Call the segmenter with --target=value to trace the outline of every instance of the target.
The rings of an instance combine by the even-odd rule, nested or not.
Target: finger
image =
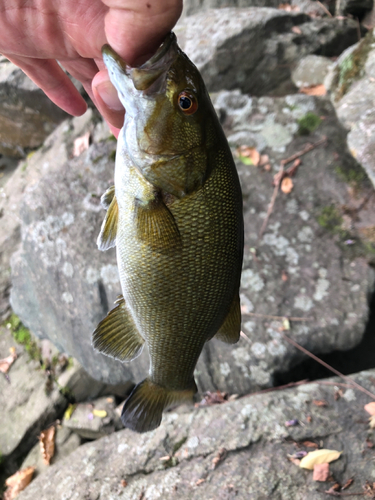
[[[55,60],[47,59],[37,59],[15,56],[8,56],[4,54],[8,59],[22,69],[29,78],[44,91],[47,96],[58,106],[68,113],[78,117],[86,111],[87,106],[84,100],[69,78]]]
[[[112,126],[111,131],[114,127],[117,131],[122,127],[124,120],[124,109],[117,95],[117,91],[110,81],[106,70],[102,70],[96,74],[92,82],[93,99],[99,111],[107,122]],[[118,133],[113,132],[117,138]]]
[[[151,54],[153,54],[177,21],[182,11],[182,0],[146,0],[141,2],[138,0],[101,0],[110,8],[105,18],[105,29],[108,42],[115,51],[129,64],[134,66],[147,60]]]

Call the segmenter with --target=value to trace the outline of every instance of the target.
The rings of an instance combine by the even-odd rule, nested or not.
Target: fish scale
[[[149,377],[136,386],[125,403],[122,414],[123,425],[139,432],[150,431],[160,424],[163,410],[172,404],[191,398],[196,391],[193,373],[204,343],[214,337],[229,343],[237,342],[240,331],[239,287],[243,249],[243,224],[241,191],[237,173],[230,150],[198,70],[178,47],[174,34],[170,34],[154,56],[139,69],[129,68],[107,45],[102,51],[111,78],[126,109],[124,126],[120,133],[116,157],[115,184],[103,197],[108,210],[98,240],[99,248],[103,250],[116,244],[119,273],[123,296],[118,304],[98,326],[93,335],[93,345],[99,351],[124,361],[132,361],[147,342],[150,358]],[[178,107],[182,94],[184,107]]]

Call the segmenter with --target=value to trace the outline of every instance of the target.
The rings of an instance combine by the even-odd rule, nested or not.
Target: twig
[[[252,396],[266,393],[276,391],[282,390],[302,385],[307,385],[305,384],[314,383],[307,379],[296,382],[293,382],[283,385],[275,387],[271,387],[263,390],[251,393],[245,396]]]
[[[364,496],[364,493],[362,492],[355,492],[351,493],[349,492],[337,492],[333,491],[331,492],[327,490],[328,491],[319,490],[315,490],[318,492],[323,493],[328,495],[337,497],[352,496]]]
[[[293,340],[281,332],[281,334],[285,340],[298,349],[322,365],[326,368],[345,380],[350,383],[353,387],[366,394],[373,399],[375,399],[375,395],[363,387],[358,384],[353,380],[349,377],[346,376],[313,354]]]
[[[276,184],[270,201],[265,219],[261,227],[258,238],[257,246],[259,246],[261,240],[268,223],[270,217],[273,211],[274,206],[279,190],[280,185],[283,177],[284,171],[284,166],[297,158],[302,156],[313,149],[322,144],[327,140],[326,136],[323,136],[320,140],[312,144],[310,143],[306,144],[304,149],[296,153],[290,157],[281,161],[281,166],[276,178],[277,178]]]
[[[323,380],[324,381],[319,380],[315,380],[314,383],[316,383],[320,385],[326,385],[342,387],[347,388],[353,388],[353,385],[351,384],[347,384],[336,382],[327,381]]]
[[[270,319],[282,320],[287,319],[290,321],[312,321],[313,319],[314,318],[294,317],[283,316],[265,315],[257,313],[245,312],[247,313],[242,313],[242,314],[261,318]]]
[[[332,18],[333,17],[332,15],[326,7],[318,0],[316,0],[317,2],[325,12],[328,16]]]

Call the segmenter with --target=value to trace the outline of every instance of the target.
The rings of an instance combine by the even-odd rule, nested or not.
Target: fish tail
[[[153,430],[160,425],[162,418],[162,414],[165,409],[173,405],[184,401],[191,400],[197,389],[194,380],[189,388],[182,390],[170,390],[152,382],[150,379],[146,378],[134,388],[124,405],[122,412],[121,419],[124,426],[134,431],[141,433]]]

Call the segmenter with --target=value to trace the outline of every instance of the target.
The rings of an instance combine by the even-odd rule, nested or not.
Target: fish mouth
[[[153,56],[147,61],[139,67],[131,67],[107,44],[102,47],[102,51],[103,59],[108,70],[110,78],[119,93],[119,97],[123,96],[126,102],[126,94],[130,94],[134,95],[136,91],[140,92],[145,96],[150,96],[162,92],[164,85],[166,75],[171,65],[177,56],[178,48],[175,34],[171,31]]]

